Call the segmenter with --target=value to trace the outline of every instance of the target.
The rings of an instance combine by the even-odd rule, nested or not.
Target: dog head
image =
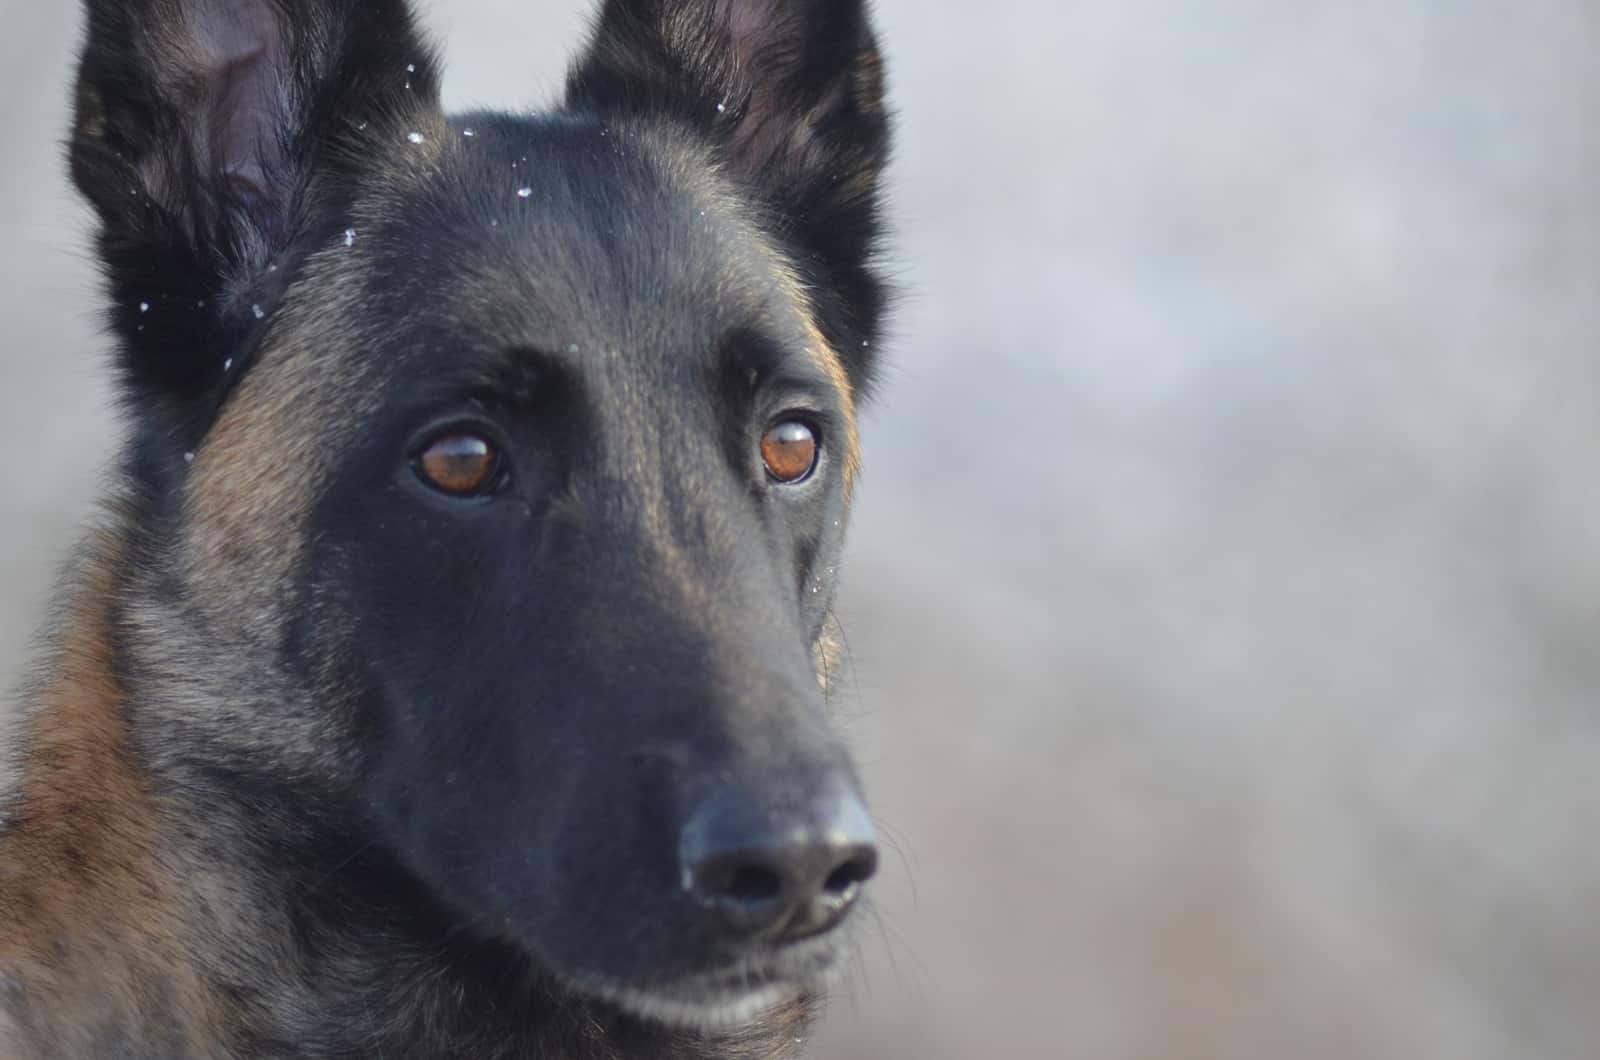
[[[143,555],[165,608],[146,675],[192,691],[140,703],[140,744],[159,767],[291,779],[306,819],[355,822],[465,926],[519,950],[560,982],[646,1015],[692,1024],[733,1020],[809,987],[837,958],[838,931],[877,858],[855,772],[824,710],[829,611],[857,456],[855,409],[871,383],[884,291],[873,263],[888,130],[878,52],[861,0],[607,0],[554,112],[447,116],[439,105],[437,64],[402,0],[92,0],[71,147],[73,178],[96,208],[132,437],[129,471],[159,530]]]

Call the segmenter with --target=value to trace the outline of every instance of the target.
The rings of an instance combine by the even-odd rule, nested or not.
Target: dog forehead
[[[490,346],[532,345],[558,355],[570,346],[640,349],[705,346],[721,333],[759,318],[800,322],[809,314],[779,252],[705,149],[695,141],[649,123],[606,125],[589,118],[481,115],[455,119],[437,129],[440,142],[424,164],[378,187],[356,208],[375,222],[369,306],[386,318],[405,316],[460,326]]]
[[[755,333],[803,361],[819,343],[808,299],[784,256],[700,145],[649,125],[609,127],[592,120],[483,114],[423,127],[416,150],[376,165],[359,198],[332,227],[331,245],[310,257],[290,295],[302,331],[342,335],[343,357],[366,362],[334,365],[342,373],[439,380],[519,351],[536,351],[545,362],[562,362],[597,385],[664,385],[703,377],[716,367],[729,335]]]

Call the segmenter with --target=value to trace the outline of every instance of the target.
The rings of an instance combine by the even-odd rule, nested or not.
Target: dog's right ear
[[[307,193],[315,182],[319,196],[338,196],[341,175],[361,156],[361,130],[390,126],[421,110],[438,110],[437,68],[404,0],[86,0],[87,30],[80,64],[70,151],[73,180],[94,206],[101,222],[99,249],[114,300],[113,323],[124,343],[124,378],[141,402],[181,403],[215,388],[224,370],[218,349],[227,335],[252,326],[256,313],[247,291],[290,246],[307,220]]]

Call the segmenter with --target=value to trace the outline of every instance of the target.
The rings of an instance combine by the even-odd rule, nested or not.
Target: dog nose
[[[705,801],[692,816],[683,832],[680,851],[683,887],[709,915],[714,927],[725,936],[742,940],[763,939],[790,941],[821,933],[837,925],[855,904],[866,881],[876,872],[878,857],[871,820],[859,796],[841,787],[807,800],[777,800],[724,791]]]

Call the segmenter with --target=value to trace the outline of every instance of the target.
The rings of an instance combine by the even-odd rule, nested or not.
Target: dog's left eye
[[[815,430],[807,423],[797,420],[787,420],[770,427],[761,439],[761,452],[768,474],[779,483],[794,484],[801,482],[810,476],[818,461],[819,445]]]
[[[501,468],[501,453],[495,445],[483,437],[468,433],[450,433],[435,439],[422,448],[415,460],[416,472],[425,483],[442,492],[455,497],[476,497],[488,493],[497,485]]]

